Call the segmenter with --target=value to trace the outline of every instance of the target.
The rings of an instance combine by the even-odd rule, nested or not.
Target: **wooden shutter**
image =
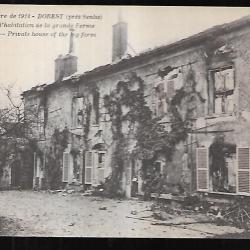
[[[209,173],[208,154],[208,148],[202,147],[204,148],[197,148],[196,151],[196,157],[197,175],[197,190],[200,191],[208,191],[209,183]]]
[[[93,161],[92,176],[92,184],[93,186],[97,186],[98,184],[98,152],[94,151],[93,152]]]
[[[105,152],[98,152],[103,154],[103,162],[101,163],[99,163],[98,168],[98,182],[99,184],[104,183],[105,179]]]
[[[249,147],[238,147],[237,150],[237,163],[238,167],[237,176],[237,192],[240,194],[250,194],[250,174],[249,176],[250,170],[250,161],[249,159],[250,155],[249,151]]]
[[[79,177],[79,182],[82,183],[83,174],[83,170],[84,164],[83,165],[84,156],[83,158],[83,153],[81,150],[80,155],[80,162]]]
[[[85,156],[85,184],[92,184],[92,177],[93,161],[93,152],[91,151],[86,151]]]
[[[69,176],[69,167],[70,161],[69,157],[70,157],[68,152],[64,152],[63,155],[63,166],[62,181],[64,182],[68,182]]]

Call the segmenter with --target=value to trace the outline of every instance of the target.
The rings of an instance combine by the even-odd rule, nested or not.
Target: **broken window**
[[[78,98],[74,98],[73,105],[73,125],[76,127],[81,127],[83,123],[83,97],[76,97]]]
[[[236,147],[236,145],[224,142],[224,137],[217,137],[213,143],[210,147],[200,147],[196,149],[196,157],[197,191],[210,191],[224,193],[236,193],[242,195],[249,195],[250,193],[250,148],[249,146],[240,146]]]
[[[95,90],[93,94],[93,111],[92,124],[95,125],[99,124],[100,107],[100,94],[98,90]]]
[[[38,114],[38,118],[37,122],[38,128],[39,136],[43,136],[44,134],[44,120],[45,114],[44,109],[43,107],[39,107]]]
[[[234,76],[234,70],[231,66],[226,68],[221,69],[214,71],[212,71],[212,75],[214,83],[214,113],[219,114],[232,114],[234,110],[234,103],[235,105],[234,98],[234,92],[235,87]]]
[[[167,113],[168,107],[168,102],[172,99],[176,92],[178,90],[183,87],[183,76],[180,69],[175,69],[169,73],[165,76],[164,80],[162,80],[158,83],[155,84],[154,103],[155,109],[154,107],[154,112],[155,116],[162,116]]]
[[[236,185],[237,184],[236,179],[237,168],[236,155],[236,146],[237,145],[225,142],[223,136],[218,136],[209,148],[204,147],[196,149],[197,177],[197,186],[198,190],[203,191],[208,191],[228,193],[236,193],[237,188]]]
[[[75,154],[73,157],[73,182],[78,181],[76,182],[81,182],[81,177],[80,173],[81,169],[81,162],[80,164],[81,159],[81,155],[78,153],[79,154]]]
[[[155,93],[154,95],[155,101],[154,99],[155,104],[155,108],[154,112],[155,116],[160,117],[164,115],[167,111],[167,106],[166,97],[164,89],[164,83],[165,82],[161,81],[156,85],[155,89]]]
[[[223,138],[217,138],[214,143],[210,147],[209,151],[210,169],[210,174],[209,172],[210,180],[210,184],[212,188],[212,191],[221,192],[236,193],[236,145],[228,143],[225,143]]]
[[[168,98],[169,99],[170,99],[175,95],[176,91],[183,87],[183,75],[180,69],[177,68],[170,72],[165,78],[164,86],[164,90]]]

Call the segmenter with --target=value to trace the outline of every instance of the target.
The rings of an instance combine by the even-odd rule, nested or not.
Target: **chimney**
[[[127,23],[123,21],[122,22],[121,12],[119,12],[119,14],[118,23],[114,24],[113,27],[113,35],[112,54],[112,61],[114,61],[122,58],[125,54],[127,50]]]
[[[74,45],[73,36],[74,38],[73,30],[71,30],[70,37],[69,46],[69,50],[68,54],[64,55],[65,56],[59,55],[55,60],[55,81],[59,81],[63,79],[63,78],[71,75],[77,72],[77,60],[78,60],[77,56],[74,55]]]

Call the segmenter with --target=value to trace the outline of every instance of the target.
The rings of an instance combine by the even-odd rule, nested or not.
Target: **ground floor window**
[[[225,143],[223,138],[219,138],[209,147],[209,182],[210,190],[217,192],[221,192],[236,193],[236,174],[237,170],[236,159],[236,144]]]
[[[80,153],[73,155],[73,182],[81,182],[81,157]]]
[[[63,161],[62,176],[62,180],[63,182],[72,183],[82,183],[82,170],[83,162],[82,164],[83,158],[82,152],[75,150],[70,151],[72,152],[65,151],[63,154]]]
[[[234,193],[242,195],[250,195],[250,147],[243,147],[233,144],[225,142],[223,137],[219,137],[208,147],[200,147],[196,149],[196,170],[197,190],[200,191],[212,192],[225,193]]]
[[[154,171],[157,175],[158,175],[162,174],[163,170],[163,162],[161,161],[156,161],[156,163],[155,161],[153,165]]]
[[[90,184],[94,186],[97,186],[104,183],[105,181],[105,161],[106,151],[101,151],[94,150],[90,151],[86,151],[85,154],[85,184]]]
[[[98,168],[103,168],[104,167],[105,153],[106,152],[99,152],[98,155],[98,161],[99,165],[98,163]]]

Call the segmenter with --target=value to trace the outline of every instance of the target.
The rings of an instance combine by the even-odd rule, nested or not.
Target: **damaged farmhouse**
[[[250,87],[249,83],[250,75],[249,67],[250,59],[250,16],[232,22],[217,26],[182,40],[133,56],[127,55],[127,24],[122,20],[113,26],[113,35],[112,62],[81,74],[77,74],[77,57],[74,53],[73,35],[71,31],[69,53],[55,59],[55,79],[54,83],[37,86],[23,93],[25,112],[32,109],[37,112],[37,124],[33,128],[32,133],[38,143],[34,155],[33,178],[33,188],[46,189],[54,189],[67,188],[79,190],[100,187],[109,194],[126,196],[147,195],[154,193],[188,195],[196,192],[217,193],[232,195],[250,195]]]

